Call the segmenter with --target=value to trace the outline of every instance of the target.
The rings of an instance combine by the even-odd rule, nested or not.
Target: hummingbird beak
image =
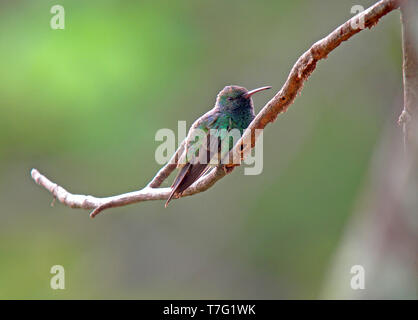
[[[255,89],[252,90],[247,92],[248,93],[244,94],[244,98],[249,98],[254,94],[261,91],[266,90],[271,88],[271,86],[266,86],[262,87]]]

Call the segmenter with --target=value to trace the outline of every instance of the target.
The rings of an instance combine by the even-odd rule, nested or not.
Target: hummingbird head
[[[231,86],[227,86],[222,89],[219,93],[217,97],[216,104],[221,110],[226,110],[230,111],[234,110],[238,108],[252,108],[253,106],[251,97],[254,93],[271,88],[271,86],[262,87],[249,91],[246,88],[238,86],[232,85]]]

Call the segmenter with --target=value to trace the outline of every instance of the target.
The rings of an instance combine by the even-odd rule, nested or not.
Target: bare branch
[[[148,186],[138,191],[131,192],[115,196],[100,198],[88,195],[73,194],[50,180],[43,175],[36,169],[32,169],[31,172],[32,179],[39,185],[43,187],[53,195],[54,199],[58,199],[62,203],[71,208],[93,209],[90,215],[93,218],[102,211],[108,208],[118,207],[139,202],[153,200],[166,200],[170,194],[171,188],[152,188]],[[225,172],[221,167],[215,167],[208,175],[204,176],[205,179],[199,180],[190,187],[184,192],[183,196],[188,196],[205,191],[213,185],[218,180],[227,174]]]
[[[409,0],[402,3],[401,7],[402,29],[403,66],[404,105],[404,108],[399,118],[399,123],[403,125],[405,151],[408,153],[416,154],[418,150],[418,139],[417,135],[418,129],[418,29],[418,1]]]
[[[263,108],[252,122],[231,152],[230,159],[238,159],[231,155],[238,155],[243,159],[255,144],[256,139],[247,140],[254,134],[255,129],[264,129],[268,123],[274,122],[279,113],[285,112],[292,103],[302,88],[304,83],[315,69],[318,61],[326,58],[328,54],[341,44],[363,29],[355,27],[360,19],[365,22],[365,27],[370,28],[377,24],[379,19],[391,11],[398,8],[401,3],[408,0],[382,0],[358,15],[349,20],[322,39],[317,42],[297,60],[290,73],[285,84],[281,89]],[[31,174],[33,179],[47,190],[62,203],[73,208],[93,209],[91,216],[92,218],[105,209],[122,206],[138,202],[152,200],[164,200],[168,198],[171,188],[159,188],[166,178],[175,170],[177,159],[184,145],[182,144],[168,164],[164,166],[144,189],[111,197],[101,198],[85,195],[75,195],[70,193],[63,188],[52,182],[33,168]],[[225,170],[220,167],[216,167],[206,175],[202,177],[186,190],[182,196],[189,196],[207,190],[233,169]],[[251,146],[245,145],[241,150],[241,144],[246,141],[252,141]]]
[[[178,160],[180,156],[184,149],[185,141],[184,139],[183,141],[177,150],[166,165],[162,167],[148,185],[148,187],[153,188],[157,188],[161,186],[161,185],[176,168]]]

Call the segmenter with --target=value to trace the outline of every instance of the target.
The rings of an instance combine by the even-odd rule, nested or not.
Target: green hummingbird
[[[270,86],[261,87],[250,91],[243,87],[232,85],[223,88],[217,96],[215,106],[209,111],[194,122],[191,127],[186,138],[184,152],[180,155],[177,167],[180,169],[171,187],[172,190],[166,203],[165,208],[173,197],[178,197],[210,168],[216,154],[218,162],[224,155],[232,149],[233,145],[232,141],[221,143],[227,137],[231,138],[227,133],[234,129],[238,129],[241,135],[255,117],[253,103],[251,98],[254,93],[271,88]]]

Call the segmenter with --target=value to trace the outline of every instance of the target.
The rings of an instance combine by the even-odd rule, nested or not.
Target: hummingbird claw
[[[224,164],[223,169],[226,175],[227,174],[228,174],[232,172],[235,166],[238,166],[236,165],[232,164],[230,165],[225,165]]]

